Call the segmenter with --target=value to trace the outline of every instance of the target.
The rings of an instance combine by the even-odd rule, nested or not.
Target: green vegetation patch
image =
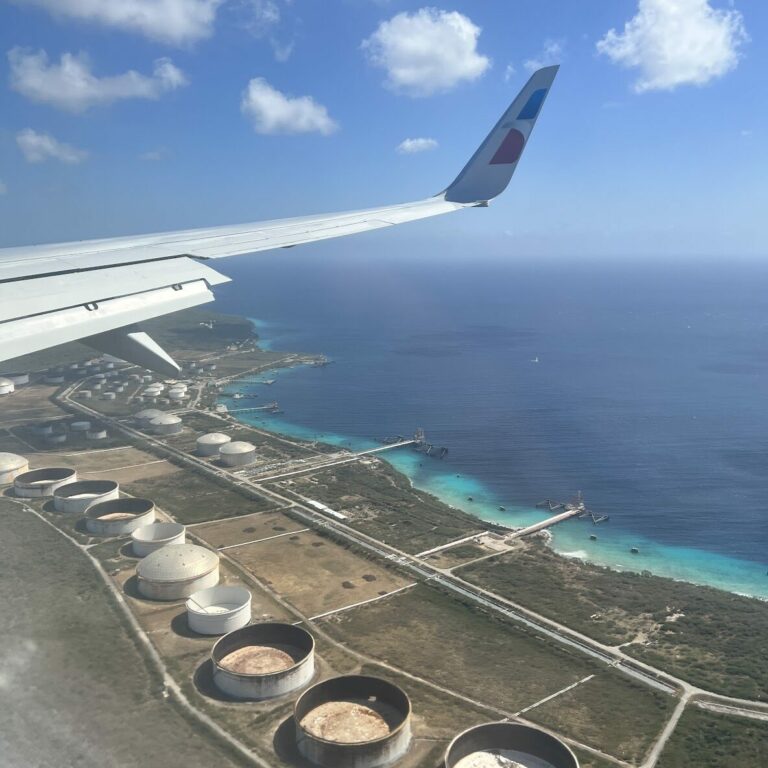
[[[274,506],[265,499],[245,489],[234,489],[223,481],[219,483],[213,478],[209,478],[190,469],[181,472],[133,481],[124,485],[125,490],[132,495],[151,499],[162,509],[170,514],[181,523],[188,524],[249,514],[267,509]]]
[[[616,571],[560,556],[542,544],[532,543],[522,550],[461,568],[460,576],[607,644],[634,643],[623,649],[629,654],[708,690],[748,699],[768,701],[768,603],[718,590],[645,574]]]
[[[350,516],[349,525],[381,541],[411,553],[417,553],[487,528],[487,524],[475,517],[445,504],[430,494],[414,489],[406,477],[383,461],[372,465],[346,465],[313,474],[310,478],[294,478],[296,490]]]
[[[706,711],[694,706],[688,706],[657,763],[657,768],[761,768],[768,765],[768,723]]]
[[[648,687],[612,669],[607,669],[594,678],[526,713],[524,717],[547,726],[601,751],[627,761],[639,762],[650,747],[674,708],[676,700],[672,697]]]
[[[239,765],[220,744],[209,738],[200,723],[190,723],[161,694],[161,681],[149,673],[144,660],[104,584],[88,559],[55,531],[20,506],[0,498],[0,611],[14,620],[0,622],[0,640],[3,650],[3,700],[9,706],[0,706],[0,739],[3,765],[101,765],[107,763],[127,768],[146,767],[149,754],[152,765],[182,765],[188,768]],[[137,749],[136,734],[141,734],[141,749]]]

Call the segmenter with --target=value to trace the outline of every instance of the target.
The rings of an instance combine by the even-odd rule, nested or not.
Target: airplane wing
[[[210,266],[218,258],[287,247],[369,231],[471,207],[483,206],[507,188],[559,68],[555,66],[536,71],[452,184],[436,196],[415,202],[357,211],[260,222],[249,224],[38,246],[0,249],[0,362],[77,339],[94,348],[172,377],[180,370],[170,356],[137,326],[143,321],[214,300],[212,287],[230,280]]]

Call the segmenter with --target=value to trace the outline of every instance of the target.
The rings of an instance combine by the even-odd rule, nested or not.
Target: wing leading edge
[[[213,300],[212,286],[229,280],[201,262],[219,258],[286,247],[364,232],[452,212],[467,207],[484,206],[505,189],[513,175],[559,67],[549,67],[535,72],[452,184],[435,197],[410,203],[357,211],[158,234],[27,247],[0,249],[0,362],[76,339],[166,375],[174,375],[180,369],[166,353],[136,327],[135,323]]]

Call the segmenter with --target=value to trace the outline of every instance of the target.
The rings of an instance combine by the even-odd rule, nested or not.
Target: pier
[[[314,463],[294,470],[266,477],[259,477],[257,482],[262,483],[271,482],[302,474],[313,472],[335,466],[347,464],[358,460],[364,457],[381,453],[385,451],[403,447],[409,445],[413,445],[417,442],[413,439],[409,439],[379,447],[354,453],[341,459],[337,459],[327,462]]]
[[[508,540],[519,538],[538,532],[570,518],[580,516],[584,511],[578,508],[574,508],[550,517],[545,520],[514,532],[507,537]]]

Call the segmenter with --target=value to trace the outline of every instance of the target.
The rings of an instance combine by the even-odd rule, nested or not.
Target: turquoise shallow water
[[[739,594],[768,599],[768,580],[764,566],[759,563],[697,548],[661,543],[607,522],[596,526],[586,520],[570,520],[551,528],[551,545],[558,553],[615,569],[639,572],[648,571],[657,575],[701,585],[711,586]],[[448,504],[475,514],[483,519],[515,527],[521,527],[545,519],[548,514],[534,507],[511,504],[481,480],[468,474],[451,472],[446,464],[407,449],[392,450],[382,456],[410,479],[414,486],[433,494]],[[256,413],[240,413],[241,420],[267,430],[306,440],[318,440],[352,450],[362,450],[380,446],[376,440],[318,430],[291,421],[289,416]],[[279,396],[281,385],[297,377],[304,379],[322,375],[322,370],[308,367],[298,367],[234,382],[220,400],[233,408],[238,404],[230,396],[236,391],[249,391],[261,396],[265,391],[263,379],[275,379],[275,384],[268,388],[269,397]],[[263,347],[273,349],[274,342],[269,336],[271,324],[252,318]],[[599,536],[597,541],[589,540],[590,533]],[[631,554],[630,548],[637,548],[640,554]]]

